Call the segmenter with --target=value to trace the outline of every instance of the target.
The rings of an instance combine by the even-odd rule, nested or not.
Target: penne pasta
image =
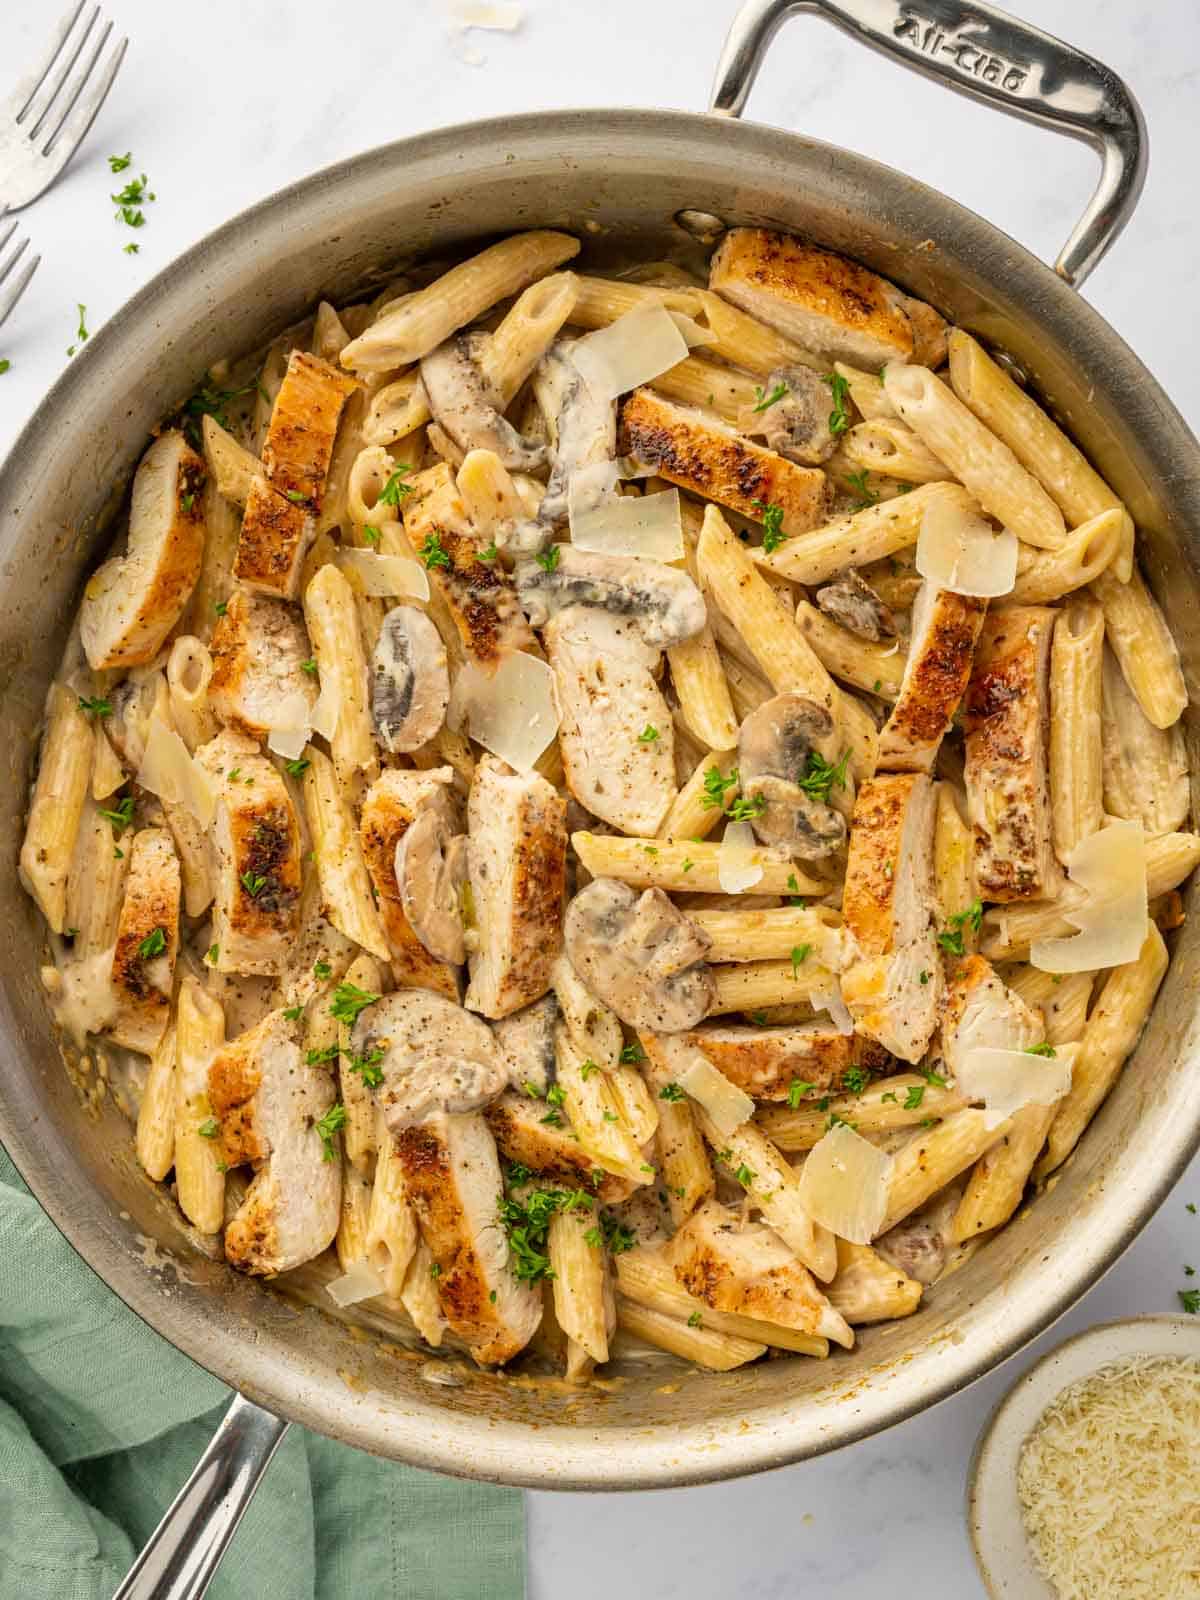
[[[762,392],[761,385],[743,373],[690,354],[686,359],[650,380],[650,387],[666,397],[690,406],[701,407],[713,412],[730,424],[737,425],[746,411],[753,409]]]
[[[658,887],[667,891],[710,894],[723,892],[719,877],[721,845],[700,841],[672,841],[654,842],[582,832],[571,835],[571,843],[584,866],[593,877],[612,877],[640,889]],[[828,887],[766,849],[749,852],[751,864],[762,864],[763,876],[754,886],[758,893],[803,895],[819,898],[828,893]]]
[[[1082,596],[1071,601],[1058,615],[1051,652],[1049,748],[1050,787],[1054,845],[1060,861],[1066,863],[1077,844],[1100,829],[1104,821],[1101,716],[1101,680],[1105,627],[1101,607],[1091,596]]]
[[[845,459],[856,467],[915,485],[949,480],[952,475],[946,465],[926,446],[915,432],[896,419],[880,419],[861,422],[848,430],[840,445]]]
[[[837,360],[834,364],[834,371],[846,381],[850,396],[856,410],[865,421],[897,421],[898,417],[895,407],[887,397],[882,374],[863,370]]]
[[[164,1180],[174,1164],[176,1109],[176,1035],[174,1027],[168,1027],[151,1059],[138,1112],[135,1147],[139,1163],[150,1178],[156,1181]]]
[[[617,1298],[617,1319],[619,1328],[644,1343],[657,1347],[710,1370],[728,1371],[754,1360],[766,1351],[766,1343],[752,1341],[708,1327],[672,1317],[619,1294]]]
[[[335,1243],[336,1253],[343,1273],[348,1272],[352,1267],[369,1259],[367,1239],[372,1191],[372,1183],[347,1160],[343,1166],[339,1223]]]
[[[992,1128],[985,1110],[963,1109],[951,1115],[927,1132],[917,1135],[894,1155],[888,1189],[887,1211],[878,1233],[886,1233],[971,1165],[1011,1130],[1011,1119]]]
[[[691,910],[689,918],[712,942],[706,958],[712,963],[765,961],[786,959],[800,965],[812,958],[830,971],[837,971],[842,964],[843,948],[840,914],[827,907],[807,908],[787,906],[777,909],[739,910]]]
[[[734,1011],[753,1011],[805,1001],[811,1002],[818,996],[836,989],[836,979],[831,972],[811,958],[794,966],[791,960],[750,962],[745,964],[718,966],[711,969],[714,982],[714,998],[709,1015],[717,1015]]]
[[[175,1088],[174,1165],[179,1207],[201,1234],[217,1234],[224,1222],[225,1181],[216,1121],[212,1116],[208,1095],[208,1069],[214,1055],[226,1039],[223,1008],[192,977],[185,977],[181,985],[177,1007]]]
[[[717,1311],[691,1294],[679,1284],[673,1269],[660,1250],[641,1248],[614,1257],[614,1264],[619,1291],[628,1301],[685,1323],[782,1349],[823,1359],[828,1355],[828,1341],[823,1337],[805,1334],[779,1324],[734,1313]]]
[[[933,1082],[914,1072],[876,1079],[859,1093],[823,1096],[820,1102],[804,1099],[794,1108],[775,1105],[759,1107],[755,1119],[776,1146],[789,1154],[811,1150],[829,1129],[831,1116],[853,1124],[864,1135],[915,1127],[931,1119],[943,1119],[964,1108],[966,1102],[954,1089]]]
[[[37,903],[53,932],[63,933],[69,871],[92,770],[95,746],[93,734],[78,697],[58,682],[52,686],[47,700],[45,728],[19,865],[22,885]]]
[[[213,661],[207,645],[194,636],[178,636],[171,647],[166,670],[169,699],[170,722],[191,753],[215,736],[218,730],[218,722],[208,703],[209,686],[213,672]]]
[[[1161,612],[1138,571],[1134,570],[1125,584],[1111,571],[1102,572],[1090,586],[1103,608],[1107,640],[1130,687],[1150,723],[1163,730],[1178,722],[1188,698],[1176,647]]]
[[[336,709],[336,721],[329,743],[338,782],[352,803],[361,802],[363,793],[380,769],[367,698],[367,668],[351,584],[332,563],[318,571],[304,593],[305,620],[316,660],[323,693],[330,696]]]
[[[1069,534],[1062,546],[1055,550],[1040,550],[1028,545],[1019,546],[1017,580],[1004,602],[1041,604],[1058,599],[1089,584],[1103,572],[1113,569],[1123,541],[1125,516],[1122,510],[1104,511]]]
[[[899,695],[905,669],[905,657],[897,640],[888,645],[862,639],[826,616],[806,600],[800,600],[796,612],[797,625],[818,658],[833,676],[862,690],[894,702]]]
[[[1095,975],[1091,973],[1053,974],[1028,965],[1022,965],[1007,972],[1003,981],[1030,1007],[1041,1012],[1044,1018],[1046,1042],[1054,1047],[1076,1043],[1081,1039],[1087,1017]]]
[[[723,814],[720,808],[712,805],[706,786],[709,773],[715,768],[722,778],[728,777],[736,763],[736,751],[710,751],[697,762],[691,774],[682,785],[659,830],[658,838],[670,840],[701,840],[717,826]]]
[[[388,960],[390,954],[385,931],[376,908],[352,812],[329,759],[310,745],[305,752],[309,764],[303,779],[305,808],[321,890],[324,914],[339,932],[382,960]]]
[[[412,1315],[408,1300],[410,1267],[416,1265],[420,1257],[416,1217],[405,1190],[403,1168],[392,1137],[385,1132],[379,1143],[365,1237],[366,1257],[384,1285],[384,1293],[393,1298],[401,1298]],[[427,1264],[424,1276],[430,1276]],[[429,1337],[421,1328],[423,1337]]]
[[[204,458],[212,481],[218,494],[225,500],[240,508],[244,508],[254,479],[262,475],[263,468],[258,456],[249,451],[218,423],[215,417],[206,413],[201,419]]]
[[[342,1130],[343,1151],[348,1165],[368,1178],[374,1167],[378,1144],[378,1110],[376,1098],[368,1082],[371,1069],[358,1060],[351,1045],[351,1025],[344,1020],[335,1023],[331,1043],[336,1043],[340,1099],[347,1115]],[[344,982],[365,993],[378,996],[384,991],[381,967],[370,955],[359,955],[346,971]],[[333,1021],[327,1008],[322,1008],[325,1017]]]
[[[1102,715],[1101,720],[1103,807],[1111,816],[1140,821],[1149,834],[1169,833],[1184,826],[1190,810],[1190,783],[1183,727],[1179,722],[1166,729],[1157,728],[1147,717],[1110,651],[1104,651],[1101,672]]]
[[[895,1267],[870,1247],[837,1238],[837,1273],[824,1290],[829,1302],[851,1325],[863,1325],[911,1315],[919,1305],[923,1290],[922,1284]]]
[[[939,498],[946,498],[966,510],[974,509],[974,502],[966,490],[955,484],[931,484],[920,487],[907,494],[836,519],[804,535],[786,541],[772,552],[754,552],[764,569],[809,587],[829,579],[846,569],[863,567],[916,544],[926,509]]]
[[[552,1216],[549,1227],[547,1249],[552,1275],[554,1305],[557,1321],[570,1340],[574,1341],[595,1364],[602,1364],[608,1360],[609,1329],[607,1325],[606,1304],[607,1253],[600,1241],[588,1236],[596,1233],[592,1209],[560,1211]]]

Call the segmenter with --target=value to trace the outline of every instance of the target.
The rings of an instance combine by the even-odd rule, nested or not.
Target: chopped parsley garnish
[[[557,1107],[562,1106],[565,1102],[566,1097],[564,1089],[557,1083],[552,1085],[547,1089],[545,1097],[548,1104]]]
[[[333,1140],[335,1133],[345,1125],[347,1118],[345,1107],[339,1102],[335,1102],[320,1120],[315,1122],[314,1126],[324,1146],[323,1160],[330,1163],[337,1158]]]
[[[125,796],[120,798],[115,809],[99,809],[99,815],[109,821],[113,829],[114,837],[119,837],[131,824],[134,808],[134,801],[132,796]]]
[[[756,403],[753,408],[754,413],[762,413],[785,397],[789,391],[786,383],[780,382],[773,388],[769,394],[764,394],[763,387],[755,386],[755,393]]]
[[[660,736],[659,730],[651,724],[647,724],[643,730],[638,736],[638,742],[646,744],[654,743],[659,740]]]
[[[919,974],[919,983],[923,986],[928,984],[930,978],[930,974],[927,969],[922,969]]]
[[[117,208],[114,219],[134,228],[139,228],[145,224],[145,213],[139,208],[144,204],[156,200],[155,194],[147,189],[148,179],[144,173],[138,178],[130,180],[122,190],[109,196]]]
[[[855,1065],[849,1068],[842,1077],[842,1085],[847,1091],[856,1095],[861,1095],[869,1083],[869,1073],[860,1066]]]
[[[7,373],[11,368],[11,361],[6,358],[0,358],[0,375]]]
[[[632,1230],[608,1215],[602,1215],[600,1220],[604,1236],[604,1241],[609,1251],[614,1255],[624,1253],[632,1249],[637,1241]]]
[[[925,1085],[912,1085],[907,1090],[904,1105],[904,1110],[915,1110],[921,1106],[925,1092]]]
[[[839,1126],[843,1126],[854,1130],[858,1125],[835,1112],[831,1112],[828,1117],[825,1126],[827,1132]]]
[[[1056,1049],[1047,1041],[1043,1041],[1037,1045],[1029,1048],[1024,1052],[1037,1056],[1051,1058],[1056,1058]]]
[[[692,870],[695,864],[690,858],[685,858],[681,865],[681,870],[686,873]]]
[[[440,1277],[442,1269],[441,1264],[435,1261],[431,1263],[429,1270],[430,1277],[435,1280]]]
[[[219,1134],[219,1124],[215,1118],[210,1117],[198,1126],[197,1131],[200,1136],[207,1139],[215,1139]]]
[[[898,1103],[898,1098],[894,1091],[890,1091],[881,1095],[880,1102],[882,1104],[887,1102]]]
[[[180,504],[182,510],[186,513],[190,514],[193,508],[195,499],[194,493],[188,493],[181,497]]]
[[[540,1119],[542,1124],[554,1127],[563,1127],[563,1120],[560,1114],[557,1110],[550,1110],[547,1114]]]
[[[737,1168],[734,1174],[736,1180],[743,1188],[748,1188],[755,1182],[756,1174],[743,1162]]]
[[[90,335],[86,325],[86,305],[77,302],[78,322],[76,337],[77,343],[69,346],[67,352],[68,356],[73,356],[80,344],[87,341]]]
[[[952,915],[947,919],[950,926],[959,928],[968,923],[973,932],[978,933],[981,928],[983,910],[981,900],[977,898],[964,910]]]
[[[586,1082],[592,1075],[600,1070],[599,1065],[590,1059],[588,1059],[580,1064],[580,1076]]]
[[[681,1102],[687,1097],[680,1085],[674,1082],[669,1082],[663,1086],[659,1093],[659,1099],[670,1102]]]
[[[522,1084],[523,1091],[527,1097],[534,1099],[542,1099],[544,1095],[544,1091],[536,1084],[526,1078]]]
[[[135,241],[129,241],[123,247],[123,252],[129,255],[138,254],[141,246]]]
[[[330,965],[323,960],[319,960],[314,963],[312,971],[317,978],[323,980],[329,978],[332,974],[332,969]]]
[[[98,717],[102,719],[112,715],[113,708],[111,702],[105,698],[99,698],[79,697],[78,702],[80,709],[87,715]]]
[[[316,676],[318,669],[318,664],[315,658],[310,658],[301,663],[301,670],[311,676]]]
[[[494,563],[498,558],[499,552],[494,539],[489,545],[478,553],[478,560],[487,563]]]
[[[380,529],[376,526],[368,523],[363,525],[362,532],[364,538],[369,544],[373,546],[378,544],[381,538],[381,534]]]
[[[267,884],[266,876],[256,874],[250,869],[240,875],[240,882],[252,899],[260,895]]]
[[[722,775],[719,768],[715,765],[705,770],[703,790],[703,803],[706,808],[717,807],[724,809],[726,791],[731,788],[736,788],[740,780],[737,769],[733,769],[727,778]]]
[[[947,930],[937,934],[937,943],[947,954],[960,957],[965,954],[963,933],[961,929],[951,931]]]
[[[150,960],[162,955],[167,947],[166,931],[161,927],[155,927],[140,943],[138,947],[138,957],[143,960]]]
[[[214,612],[218,617],[222,617],[227,614],[228,604],[225,600],[214,603]]]
[[[378,497],[378,503],[388,506],[398,507],[403,499],[414,492],[412,486],[403,481],[412,471],[410,464],[401,464],[390,473]]]
[[[797,780],[799,786],[809,797],[828,803],[830,792],[835,785],[840,788],[846,788],[847,769],[850,752],[847,748],[836,764],[830,765],[815,751],[809,750],[805,771]]]
[[[559,563],[561,546],[552,544],[546,551],[535,553],[535,561],[548,573],[555,572]]]
[[[308,759],[298,758],[285,761],[285,771],[294,778],[300,779],[311,764]]]
[[[303,1005],[296,1005],[284,1009],[283,1014],[286,1020],[293,1021],[298,1020],[303,1013]]]
[[[219,426],[228,431],[231,425],[226,410],[228,403],[253,391],[257,385],[252,382],[240,388],[226,389],[203,385],[190,397],[183,407],[184,431],[190,442],[199,449],[202,439],[200,419],[205,415],[211,415]]]
[[[336,1043],[327,1046],[308,1050],[306,1054],[306,1065],[317,1065],[336,1060],[340,1054],[340,1047]]]
[[[301,491],[294,489],[288,489],[284,491],[286,499],[293,503],[305,503],[307,498]]]
[[[813,1083],[793,1077],[787,1092],[787,1102],[790,1109],[795,1110],[799,1109],[802,1098],[807,1094],[811,1092],[814,1087]]]
[[[834,372],[824,376],[824,381],[831,387],[833,407],[828,420],[829,432],[836,437],[846,432],[850,424],[850,415],[847,403],[849,399],[849,385],[846,379],[838,373]]]
[[[616,1123],[618,1119],[617,1115],[610,1110],[605,1109],[603,1113],[603,1120],[610,1123]]]
[[[865,467],[857,472],[845,474],[844,482],[858,494],[859,498],[857,509],[865,509],[877,503],[880,497],[878,492],[870,488],[868,482],[868,471]]]
[[[702,1326],[702,1318],[699,1310],[692,1312],[687,1320],[687,1326],[694,1328],[698,1328]]]
[[[767,808],[767,800],[764,794],[758,793],[751,796],[740,796],[726,806],[725,813],[730,819],[737,822],[746,821],[763,814]]]
[[[536,1190],[523,1202],[508,1196],[502,1197],[499,1204],[498,1219],[507,1235],[514,1273],[519,1280],[534,1283],[554,1276],[546,1247],[551,1220],[557,1213],[590,1208],[591,1200],[584,1191]],[[514,1175],[518,1168],[509,1168],[509,1182],[515,1182]],[[529,1169],[520,1169],[527,1175]]]
[[[761,520],[763,531],[762,547],[765,553],[770,554],[784,542],[787,536],[782,529],[783,509],[781,505],[756,499],[751,502],[753,509],[761,513]]]
[[[646,1059],[644,1051],[639,1043],[636,1042],[623,1047],[618,1057],[621,1064],[638,1064]]]
[[[330,1013],[336,1020],[349,1026],[353,1026],[360,1012],[380,999],[379,995],[359,988],[354,984],[344,981],[338,984],[334,992]]]
[[[805,944],[792,948],[790,956],[794,981],[798,977],[799,967],[807,958],[813,948],[811,944]]]
[[[927,1084],[943,1088],[947,1087],[948,1079],[931,1069],[917,1067],[916,1070],[920,1076],[924,1078]]]
[[[107,159],[112,173],[117,174],[127,169],[131,164],[132,159],[131,152],[126,152],[123,156],[109,155]]]
[[[762,1026],[768,1025],[769,1019],[766,1010],[757,1010],[749,1013],[750,1019],[755,1025]]]
[[[422,560],[427,569],[431,569],[439,567],[449,569],[452,564],[450,555],[441,544],[440,536],[435,532],[427,535],[419,553]]]
[[[220,949],[219,944],[213,943],[206,953],[206,960],[215,965],[219,959]]]

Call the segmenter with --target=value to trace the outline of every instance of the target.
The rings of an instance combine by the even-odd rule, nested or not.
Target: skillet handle
[[[206,1450],[137,1559],[112,1600],[201,1600],[289,1424],[236,1393]]]
[[[824,17],[854,39],[951,89],[1091,145],[1101,157],[1102,169],[1097,189],[1054,265],[1057,273],[1077,288],[1114,242],[1129,219],[1141,193],[1147,166],[1147,135],[1140,107],[1121,78],[1094,58],[980,0],[918,0],[745,0],[731,27],[716,71],[711,110],[719,115],[740,116],[766,51],[783,23],[794,14],[811,13]]]

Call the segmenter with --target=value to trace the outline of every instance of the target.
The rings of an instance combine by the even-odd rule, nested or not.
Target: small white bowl
[[[1045,1410],[1064,1388],[1105,1366],[1141,1355],[1200,1359],[1200,1319],[1184,1316],[1150,1316],[1099,1325],[1065,1341],[1035,1364],[1004,1397],[982,1429],[968,1477],[967,1516],[973,1550],[983,1583],[993,1600],[1058,1600],[1039,1570],[1023,1522],[1017,1491],[1017,1470],[1022,1445]]]

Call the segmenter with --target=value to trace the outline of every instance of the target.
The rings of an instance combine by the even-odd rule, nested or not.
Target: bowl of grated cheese
[[[1005,1396],[982,1430],[969,1477],[967,1512],[974,1554],[986,1589],[994,1600],[1186,1600],[1200,1596],[1200,1322],[1184,1317],[1161,1316],[1103,1324],[1064,1342],[1035,1365]]]

